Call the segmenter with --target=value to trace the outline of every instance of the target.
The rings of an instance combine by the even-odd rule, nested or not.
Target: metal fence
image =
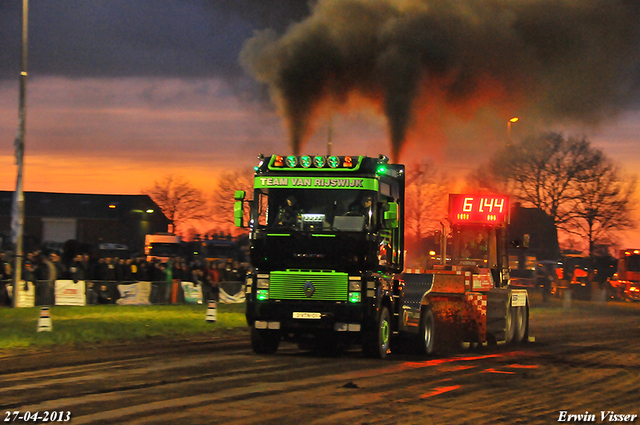
[[[138,283],[138,281],[104,281],[95,280],[74,282],[78,285],[84,285],[84,291],[87,305],[106,304],[115,304],[121,296],[118,286]],[[180,281],[169,282],[165,281],[150,281],[151,289],[148,301],[152,304],[173,304],[185,302],[185,295]],[[22,290],[34,290],[34,306],[51,306],[56,305],[56,281],[44,280],[21,282]],[[0,305],[11,306],[11,291],[12,280],[0,280]],[[221,282],[226,291],[234,294],[243,290],[244,282],[236,281]],[[202,303],[211,300],[218,300],[218,292],[214,289],[207,286],[207,290],[203,290],[203,296]]]

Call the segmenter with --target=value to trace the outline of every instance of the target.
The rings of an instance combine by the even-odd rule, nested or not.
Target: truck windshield
[[[488,229],[483,226],[469,226],[467,227],[461,227],[454,229],[453,242],[454,251],[452,254],[454,260],[463,261],[470,260],[475,261],[479,261],[484,264],[488,260],[489,248],[488,244],[489,238]]]
[[[627,270],[633,272],[640,272],[640,255],[632,255],[627,257]]]
[[[343,231],[360,232],[371,227],[375,219],[373,210],[377,197],[377,192],[365,190],[345,189],[276,189],[272,188],[257,190],[255,200],[259,198],[261,207],[259,223],[268,229],[283,228],[306,231]]]

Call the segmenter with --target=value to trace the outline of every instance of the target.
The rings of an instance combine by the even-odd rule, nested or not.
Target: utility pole
[[[18,168],[16,187],[13,198],[12,213],[12,240],[14,247],[14,265],[12,286],[13,288],[13,307],[17,307],[17,295],[18,285],[21,279],[23,252],[24,203],[23,184],[23,162],[26,128],[26,94],[27,72],[28,34],[28,0],[23,0],[22,17],[22,33],[21,66],[19,97],[19,126],[14,143],[16,160],[16,164]]]
[[[518,117],[514,117],[510,119],[507,124],[508,128],[507,129],[507,137],[508,135],[507,142],[507,146],[510,146],[511,144],[511,129],[512,123],[514,123],[518,121],[519,119]]]

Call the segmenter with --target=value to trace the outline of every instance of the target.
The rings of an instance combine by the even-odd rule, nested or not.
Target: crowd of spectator
[[[130,283],[138,281],[151,281],[159,288],[153,295],[154,301],[168,303],[171,292],[170,285],[174,280],[193,282],[195,286],[202,286],[203,301],[217,300],[219,296],[219,284],[223,282],[240,282],[245,279],[246,267],[238,261],[226,260],[208,260],[199,258],[189,261],[180,257],[173,257],[164,263],[156,259],[149,261],[143,256],[132,258],[104,257],[93,260],[88,254],[79,254],[65,263],[57,252],[44,253],[37,251],[25,254],[22,270],[21,280],[27,282],[49,282],[52,289],[54,280],[87,281],[87,294],[89,303],[112,302],[106,283]],[[0,281],[9,282],[13,277],[13,264],[8,253],[0,252]],[[6,305],[8,299],[4,285],[0,285],[0,301]]]

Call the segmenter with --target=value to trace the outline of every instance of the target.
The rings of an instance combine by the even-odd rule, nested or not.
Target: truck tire
[[[511,306],[511,302],[509,299],[508,304],[506,309],[505,328],[505,340],[506,344],[510,344],[514,341],[516,325],[516,308]]]
[[[528,315],[526,306],[522,306],[518,307],[512,307],[512,311],[515,310],[513,315],[514,321],[514,336],[513,343],[518,344],[524,342],[527,337],[528,325]]]
[[[260,329],[256,329],[255,326],[251,326],[251,343],[253,351],[257,354],[273,354],[277,351],[281,338],[281,334],[279,330]]]
[[[420,329],[419,333],[418,346],[420,353],[428,356],[434,353],[435,343],[435,323],[433,314],[430,308],[423,309],[421,316]]]
[[[376,326],[366,331],[365,338],[363,342],[363,351],[367,357],[381,358],[385,358],[389,351],[391,332],[391,326],[389,310],[385,307],[382,307],[378,316]]]

